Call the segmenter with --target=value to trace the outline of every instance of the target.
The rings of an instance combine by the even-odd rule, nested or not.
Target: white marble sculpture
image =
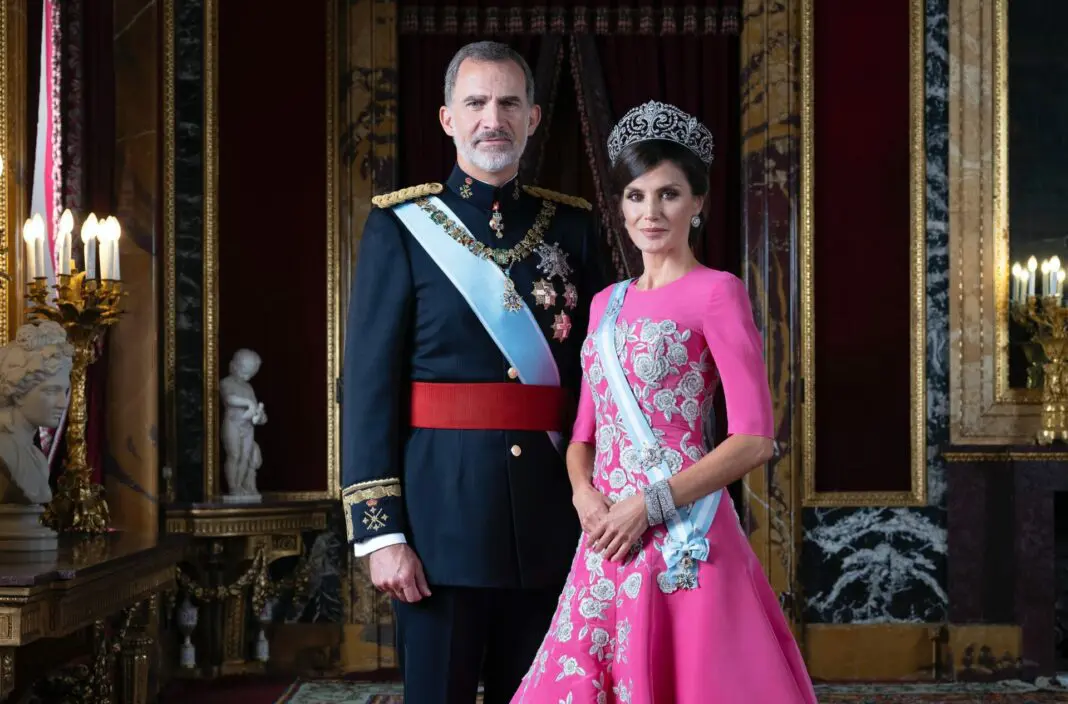
[[[225,455],[224,472],[227,484],[227,493],[222,497],[226,503],[260,502],[261,497],[256,487],[256,474],[262,463],[260,448],[254,439],[254,427],[268,423],[263,403],[258,402],[250,382],[259,370],[262,361],[257,353],[248,349],[239,349],[234,355],[229,366],[229,375],[220,381],[220,391],[225,410],[222,422],[221,439]]]
[[[39,427],[55,428],[60,425],[69,402],[73,349],[62,326],[52,321],[26,323],[19,328],[14,341],[0,348],[0,550],[55,550],[57,542],[57,533],[39,523],[44,504],[53,499],[49,484],[49,467],[47,457],[34,443],[35,433]]]

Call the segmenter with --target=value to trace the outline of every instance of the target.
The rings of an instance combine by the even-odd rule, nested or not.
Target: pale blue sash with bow
[[[620,415],[628,439],[639,452],[641,466],[650,484],[670,478],[671,474],[660,445],[630,386],[616,349],[615,328],[631,279],[614,285],[608,305],[595,334],[595,345],[608,386]],[[677,516],[665,524],[669,534],[660,548],[668,569],[657,577],[659,587],[667,594],[679,589],[692,589],[697,587],[697,562],[709,560],[709,542],[706,536],[722,498],[723,488],[687,506],[677,507]]]
[[[542,386],[560,386],[559,371],[547,340],[529,308],[524,304],[519,311],[510,312],[502,304],[507,279],[499,267],[492,262],[477,256],[451,237],[430,213],[414,201],[392,208],[395,214],[464,298],[508,362],[518,373],[518,379],[523,383]],[[450,221],[449,225],[461,230],[474,239],[459,219],[438,197],[428,197],[430,204]],[[548,431],[549,438],[561,455],[565,451],[563,437],[560,432]]]

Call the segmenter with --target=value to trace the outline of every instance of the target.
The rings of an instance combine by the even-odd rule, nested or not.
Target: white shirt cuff
[[[376,551],[389,546],[399,544],[406,544],[406,540],[403,533],[392,533],[373,537],[363,541],[353,543],[354,554],[358,558],[367,556]]]

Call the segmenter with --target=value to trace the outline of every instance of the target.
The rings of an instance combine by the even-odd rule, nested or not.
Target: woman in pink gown
[[[583,358],[585,381],[567,460],[584,534],[550,628],[512,704],[808,704],[817,702],[805,665],[775,596],[743,532],[726,487],[772,457],[774,426],[761,342],[744,284],[735,276],[699,265],[688,244],[699,229],[713,142],[706,128],[673,106],[650,102],[629,112],[613,130],[608,143],[616,189],[629,236],[644,256],[643,276],[608,288],[594,298]],[[725,393],[729,437],[709,453],[704,422],[719,384]]]

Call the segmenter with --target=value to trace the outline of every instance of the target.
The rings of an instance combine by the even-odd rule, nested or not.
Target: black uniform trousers
[[[562,588],[550,589],[516,589],[430,586],[431,596],[413,604],[394,601],[397,626],[398,658],[404,681],[405,701],[414,704],[474,704],[480,679],[484,685],[484,704],[508,704],[528,671],[550,625]]]

